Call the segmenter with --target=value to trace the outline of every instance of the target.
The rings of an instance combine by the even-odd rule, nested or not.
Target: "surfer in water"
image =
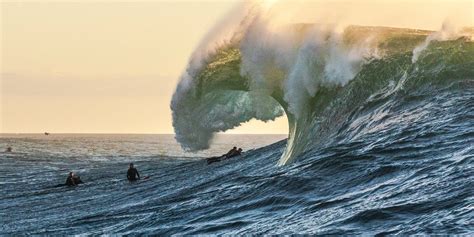
[[[5,151],[6,152],[12,152],[13,151],[12,147],[8,146]]]
[[[74,172],[70,172],[66,180],[66,181],[65,185],[68,186],[77,186],[79,184],[83,183],[79,176],[75,176]]]
[[[240,156],[242,152],[242,148],[237,149],[237,147],[233,147],[230,151],[225,154],[221,156],[209,158],[207,159],[207,163],[209,164],[215,162],[221,161],[222,159],[226,159],[238,156]]]
[[[129,168],[127,172],[127,179],[131,182],[136,181],[140,179],[140,176],[137,169],[135,168],[134,167],[133,163],[130,163]]]
[[[240,156],[242,152],[242,148],[239,148],[237,151],[237,149],[232,152],[233,153],[228,153],[226,156],[226,158],[230,158],[238,156]]]
[[[227,152],[227,153],[222,156],[223,157],[228,158],[230,157],[238,151],[237,148],[238,147],[233,147],[232,149]]]

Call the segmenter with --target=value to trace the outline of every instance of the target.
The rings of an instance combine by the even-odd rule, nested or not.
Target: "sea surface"
[[[177,195],[183,199],[171,213],[188,213],[180,216],[161,233],[208,234],[224,233],[235,234],[290,234],[297,233],[339,235],[370,235],[455,234],[474,236],[474,27],[453,30],[446,23],[437,31],[402,28],[348,25],[343,31],[316,23],[290,24],[278,28],[278,22],[284,11],[273,15],[259,12],[246,14],[230,40],[219,44],[210,40],[196,49],[177,87],[171,103],[176,138],[184,148],[199,151],[212,144],[212,134],[234,128],[251,119],[268,121],[286,114],[289,130],[287,140],[246,153],[244,158],[215,164],[216,169],[192,169],[199,178],[194,188]],[[201,53],[207,49],[206,44],[217,47],[204,57]],[[220,32],[212,31],[217,39]]]
[[[13,146],[13,153],[0,153],[0,235],[37,234],[155,234],[160,235],[183,234],[279,234],[302,233],[325,234],[473,234],[473,130],[449,134],[449,124],[438,134],[431,133],[415,136],[406,134],[404,139],[395,139],[392,144],[376,136],[367,142],[355,141],[328,146],[305,154],[298,162],[281,167],[276,165],[287,143],[282,135],[219,135],[209,151],[194,156],[180,150],[172,135],[119,135],[59,134],[1,135],[0,147]],[[244,156],[207,165],[204,157],[224,153],[233,145],[244,147]],[[125,178],[128,162],[134,162],[141,175],[151,178],[130,184]],[[64,182],[69,171],[75,171],[85,182],[77,187],[56,186]],[[465,125],[472,125],[472,120],[467,120]]]
[[[305,24],[291,25],[279,32],[250,14],[232,41],[219,44],[204,42],[217,47],[206,55],[194,54],[178,85],[171,101],[173,124],[176,137],[155,135],[1,135],[0,149],[12,146],[13,153],[0,153],[0,235],[41,234],[151,234],[155,235],[268,234],[371,235],[451,234],[474,235],[474,55],[473,28],[467,29],[460,35],[411,29],[353,26],[348,27],[342,32]],[[288,118],[289,132],[283,136],[213,135],[236,127],[252,119],[269,121],[285,114]],[[207,165],[205,158],[223,154],[233,146],[242,147],[245,151],[242,156]],[[151,178],[130,184],[125,177],[129,162],[134,162],[141,175]],[[76,172],[85,183],[76,187],[58,187],[70,171]]]
[[[48,136],[41,134],[0,134],[0,230],[0,234],[42,234],[53,233],[57,234],[106,233],[150,233],[167,229],[163,226],[157,226],[154,232],[147,228],[142,230],[126,227],[148,216],[153,219],[153,215],[149,215],[159,199],[165,200],[190,187],[185,187],[186,183],[199,178],[191,175],[196,171],[188,170],[194,166],[212,169],[216,165],[208,166],[204,158],[223,155],[234,146],[242,147],[246,153],[284,139],[286,135],[217,135],[210,149],[202,152],[184,152],[172,135],[91,134],[52,134]],[[131,184],[125,179],[129,162],[134,162],[142,177],[149,176],[149,180]],[[57,187],[65,182],[67,175],[71,170],[80,176],[85,183],[77,187]],[[175,205],[179,198],[169,204],[168,209]],[[12,147],[14,152],[3,152],[8,147]],[[156,214],[165,213],[156,208]],[[187,180],[177,181],[187,175]],[[142,213],[142,206],[149,210]]]

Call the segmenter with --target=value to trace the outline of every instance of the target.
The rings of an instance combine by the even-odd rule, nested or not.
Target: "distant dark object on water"
[[[233,147],[229,152],[221,156],[213,157],[205,159],[207,160],[207,164],[212,164],[210,163],[218,162],[224,159],[228,159],[233,157],[240,156],[242,153],[242,148],[237,149],[237,147]]]
[[[140,176],[137,169],[134,167],[133,163],[130,163],[129,166],[129,168],[127,172],[127,179],[131,182],[132,182],[136,181],[140,179]]]
[[[44,132],[44,136],[45,134],[46,136],[51,134],[47,132]]]
[[[72,172],[70,172],[67,178],[65,185],[70,186],[77,186],[79,184],[83,183],[79,176],[77,176]]]
[[[11,148],[10,146],[6,148],[5,152],[12,152],[13,148],[12,150],[12,146]]]

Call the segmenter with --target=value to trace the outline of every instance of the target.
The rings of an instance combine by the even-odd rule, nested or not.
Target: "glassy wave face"
[[[360,140],[374,135],[381,139],[397,136],[401,133],[418,136],[434,125],[451,124],[454,109],[461,118],[472,115],[472,97],[474,74],[474,45],[472,41],[473,29],[468,28],[455,32],[445,25],[439,32],[382,27],[348,26],[342,32],[330,26],[301,24],[286,26],[277,30],[265,23],[255,19],[249,23],[245,23],[232,38],[209,51],[204,57],[202,53],[194,55],[176,90],[171,104],[176,138],[183,148],[190,151],[208,149],[214,133],[234,128],[253,118],[268,122],[286,113],[289,125],[288,143],[277,163],[283,165],[306,153],[344,142],[369,142]],[[472,130],[472,126],[460,127],[463,130]]]

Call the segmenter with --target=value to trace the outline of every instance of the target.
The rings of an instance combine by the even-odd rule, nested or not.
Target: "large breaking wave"
[[[322,146],[335,139],[348,139],[366,131],[360,127],[352,129],[353,134],[344,129],[345,134],[339,134],[343,129],[351,126],[359,119],[368,119],[361,110],[372,103],[379,107],[380,100],[393,94],[410,96],[428,88],[441,87],[456,81],[474,78],[474,48],[472,40],[473,29],[454,30],[447,23],[437,32],[422,30],[384,27],[354,26],[343,27],[329,24],[295,24],[275,26],[262,10],[250,8],[227,34],[226,39],[217,43],[207,38],[192,57],[186,71],[182,76],[171,103],[176,138],[185,150],[200,150],[208,148],[215,133],[232,129],[251,119],[270,121],[286,113],[289,125],[289,133],[286,148],[278,163],[282,165],[289,162],[300,154],[316,146]]]

